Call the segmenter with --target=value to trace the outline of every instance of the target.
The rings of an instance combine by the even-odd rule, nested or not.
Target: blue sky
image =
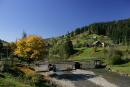
[[[130,18],[130,1],[128,0],[0,0],[0,38],[7,41],[15,41],[16,39],[21,37],[23,31],[27,32],[27,34],[34,34],[42,36],[44,38],[52,37],[61,35],[73,30],[78,27],[82,27],[82,26],[90,24],[96,22],[108,21],[120,19]]]

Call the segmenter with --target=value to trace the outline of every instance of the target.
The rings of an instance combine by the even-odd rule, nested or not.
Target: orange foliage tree
[[[26,37],[18,40],[16,43],[17,48],[15,50],[15,55],[17,55],[19,57],[25,59],[23,60],[28,60],[28,59],[32,60],[36,60],[44,58],[45,54],[46,56],[47,51],[46,47],[46,43],[44,39],[42,37],[34,35],[30,35]]]

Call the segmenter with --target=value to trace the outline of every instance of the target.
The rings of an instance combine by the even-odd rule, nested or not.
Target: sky
[[[22,34],[23,31],[27,33],[29,36],[29,34],[33,34],[41,36],[44,38],[48,38],[57,36],[65,34],[70,31],[74,30],[76,28],[91,24],[91,23],[100,22],[110,21],[114,20],[130,18],[130,0],[0,0],[0,39],[7,41],[14,41],[17,39],[21,38]]]

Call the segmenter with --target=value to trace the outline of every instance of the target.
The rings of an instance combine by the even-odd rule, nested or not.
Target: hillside
[[[130,72],[126,70],[128,66],[129,68],[129,61],[128,61],[130,58],[130,49],[129,45],[130,41],[130,19],[123,19],[125,20],[120,20],[108,22],[103,22],[90,24],[90,25],[75,29],[76,30],[71,32],[64,35],[58,37],[52,38],[51,38],[47,40],[50,45],[51,49],[49,51],[50,58],[56,59],[60,59],[60,62],[62,59],[66,59],[66,58],[72,61],[86,61],[96,59],[100,59],[104,61],[106,65],[107,64],[117,64],[117,65],[112,67],[115,71],[120,69],[122,73],[123,72]],[[64,48],[64,45],[67,40],[71,40],[72,44],[73,42],[73,47],[75,51],[73,54],[69,55],[67,50],[65,46]],[[101,46],[96,46],[93,44],[97,42],[101,43],[100,44],[104,43],[105,44],[104,48],[101,44]],[[125,63],[127,67],[125,67],[123,68],[127,71],[123,71],[123,70],[120,64],[122,63]],[[69,49],[70,53],[72,50],[70,51]]]
[[[72,38],[74,38],[76,36],[83,34],[83,35],[86,34],[95,34],[100,35],[107,36],[112,39],[114,43],[118,43],[117,44],[121,43],[125,44],[123,43],[129,44],[130,38],[130,19],[123,19],[125,20],[120,20],[108,22],[104,22],[94,23],[87,26],[84,26],[80,28],[75,29],[75,31],[73,31],[67,34],[66,35]]]
[[[87,26],[79,27],[81,28],[76,28],[74,31],[70,32],[69,32],[65,35],[64,35],[57,37],[47,39],[47,42],[48,40],[50,44],[51,42],[51,44],[57,42],[59,40],[65,39],[66,37],[70,37],[74,44],[77,42],[80,42],[80,45],[84,45],[86,42],[91,43],[97,40],[100,40],[104,42],[105,41],[107,41],[107,43],[112,43],[117,44],[128,45],[130,42],[130,19],[126,19],[122,20],[119,20],[107,22],[104,22],[94,23]],[[96,38],[92,40],[91,38]]]

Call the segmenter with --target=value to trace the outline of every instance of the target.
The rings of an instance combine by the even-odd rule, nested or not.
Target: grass
[[[31,86],[22,82],[16,78],[8,74],[3,74],[7,77],[3,78],[0,78],[0,87],[31,87]]]
[[[17,72],[20,74],[17,76],[14,75],[13,71],[9,73],[10,72],[3,73],[1,74],[5,76],[5,78],[0,77],[0,87],[53,87],[45,81],[43,76],[36,73],[35,72],[35,71],[26,66],[22,66],[24,67],[17,67],[17,69],[14,68],[14,72]],[[23,72],[23,73],[19,73],[20,72],[19,71]]]
[[[112,65],[111,68],[113,71],[122,73],[129,74],[130,76],[130,61],[129,63],[118,65]]]
[[[97,48],[97,50],[98,51],[94,52],[94,48],[88,48],[84,47],[83,48],[79,48],[75,49],[78,50],[78,53],[70,57],[70,59],[76,61],[74,60],[79,61],[86,61],[96,59],[102,57],[104,55],[102,49],[104,48]]]

